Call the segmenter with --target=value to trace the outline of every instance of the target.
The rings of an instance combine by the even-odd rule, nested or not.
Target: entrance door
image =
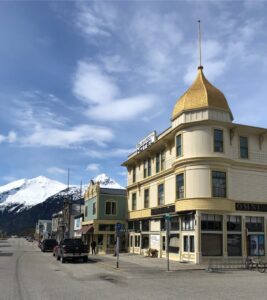
[[[182,260],[186,260],[193,261],[195,260],[195,239],[194,235],[183,235],[183,243]]]
[[[140,239],[141,241],[140,233],[130,233],[129,236],[129,247],[130,253],[136,253],[140,254]]]

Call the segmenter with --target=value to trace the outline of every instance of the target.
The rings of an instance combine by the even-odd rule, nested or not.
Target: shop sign
[[[156,141],[156,131],[154,131],[151,133],[145,138],[139,142],[136,146],[137,153],[138,153],[146,149],[153,143]]]
[[[235,206],[236,210],[241,211],[246,211],[263,212],[267,212],[267,204],[263,204],[245,203],[236,203]]]
[[[153,249],[160,249],[160,235],[150,235],[150,247]]]
[[[157,208],[151,209],[151,215],[157,215],[170,213],[175,212],[175,205],[170,205],[172,206],[168,206]]]

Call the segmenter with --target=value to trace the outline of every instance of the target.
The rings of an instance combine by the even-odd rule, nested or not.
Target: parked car
[[[81,239],[65,239],[61,241],[57,250],[56,256],[57,260],[61,260],[62,264],[66,262],[66,260],[74,259],[78,259],[82,258],[84,262],[88,262],[88,246],[83,243]]]
[[[56,240],[54,239],[46,239],[42,241],[41,246],[41,250],[42,252],[49,251],[53,251],[54,247],[58,244]]]

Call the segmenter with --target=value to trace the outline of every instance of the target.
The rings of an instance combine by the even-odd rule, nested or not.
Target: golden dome
[[[213,108],[225,111],[230,113],[231,119],[233,118],[231,111],[229,107],[226,99],[223,93],[212,85],[206,78],[203,73],[203,68],[201,65],[198,69],[198,73],[196,79],[192,85],[175,104],[172,115],[172,121],[177,117],[183,112],[192,110],[196,110],[206,108]]]

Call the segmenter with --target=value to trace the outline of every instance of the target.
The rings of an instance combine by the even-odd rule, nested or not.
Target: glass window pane
[[[214,152],[223,152],[223,130],[215,129],[214,132]]]
[[[158,187],[158,205],[163,205],[164,203],[164,185],[162,184],[161,183]]]
[[[190,252],[194,252],[195,251],[194,244],[194,236],[190,236]]]
[[[176,136],[176,156],[179,157],[182,155],[182,143],[181,134],[180,134]]]
[[[226,174],[225,172],[213,171],[212,172],[212,191],[213,197],[226,197]]]
[[[176,176],[176,198],[179,199],[185,198],[184,197],[184,174],[180,174]]]
[[[179,234],[170,234],[169,239],[169,252],[172,253],[178,253],[179,251]]]
[[[201,241],[202,255],[205,256],[222,256],[222,234],[206,234],[202,233],[201,236]]]
[[[242,256],[242,236],[239,234],[228,234],[227,237],[227,246],[228,256]]]

